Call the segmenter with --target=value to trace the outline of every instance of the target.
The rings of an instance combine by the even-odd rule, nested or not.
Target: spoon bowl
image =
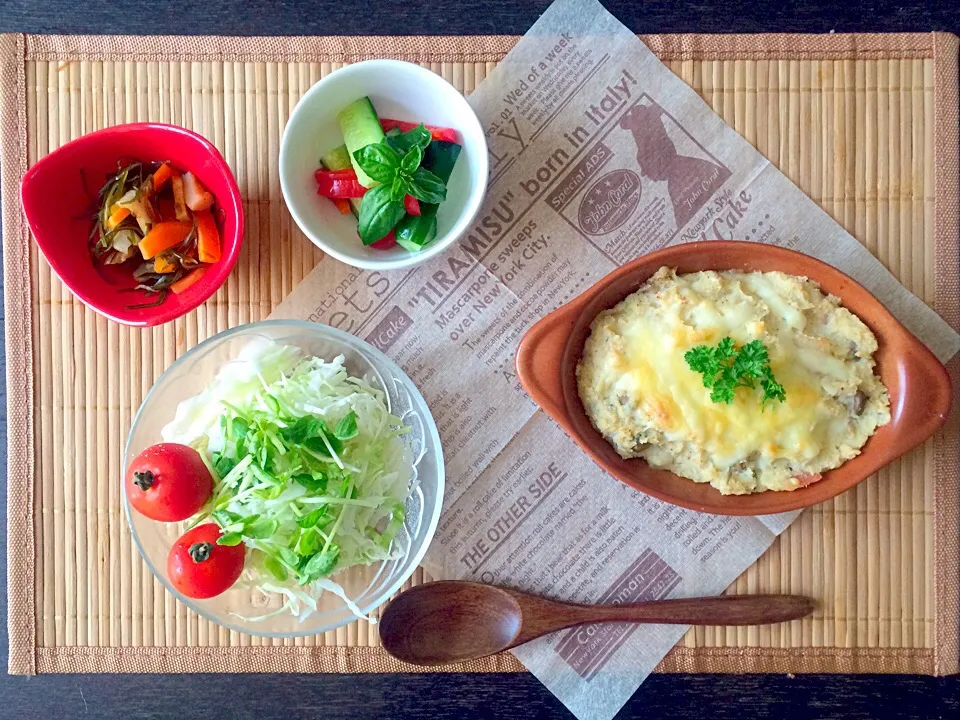
[[[438,582],[415,587],[394,599],[383,614],[380,624],[380,636],[387,650],[394,656],[419,665],[437,665],[467,660],[493,654],[513,645],[521,627],[522,610],[510,592],[499,588],[474,583]]]
[[[401,594],[386,607],[380,623],[380,635],[384,648],[397,659],[417,665],[432,666],[473,660],[512,648],[546,634],[579,624],[602,622],[634,622],[711,625],[751,625],[788,621],[806,616],[814,610],[815,602],[808,597],[780,595],[751,595],[653,601],[632,605],[589,606],[558,602],[510,589],[465,581],[440,581],[415,587]]]

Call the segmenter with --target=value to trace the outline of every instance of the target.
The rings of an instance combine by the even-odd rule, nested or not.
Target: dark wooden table
[[[408,718],[564,717],[564,707],[530,675],[341,675],[167,676],[97,675],[22,677],[6,676],[6,596],[0,591],[0,718],[136,718],[241,717]],[[339,0],[213,0],[186,2],[115,0],[0,0],[0,32],[265,35],[466,34],[523,34],[550,2],[544,0],[432,0]],[[620,718],[708,718],[712,720],[762,718],[960,718],[960,680],[909,676],[709,676],[657,675],[647,681],[620,714]],[[636,32],[884,32],[945,30],[960,34],[960,0],[774,0],[607,0],[606,7]],[[5,489],[0,498],[0,577],[5,578]],[[6,463],[6,395],[0,387],[0,450]]]

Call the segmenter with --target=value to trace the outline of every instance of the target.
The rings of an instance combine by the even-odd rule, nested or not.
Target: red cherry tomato
[[[213,492],[213,477],[197,451],[190,447],[174,443],[162,443],[147,448],[135,458],[128,469],[125,481],[127,496],[133,508],[150,519],[167,522],[181,521],[194,515],[202,508]]]
[[[220,594],[233,585],[240,575],[244,565],[245,547],[243,543],[233,546],[217,545],[217,539],[222,535],[219,527],[212,522],[194,528],[183,534],[172,547],[168,556],[167,569],[168,577],[176,590],[189,597],[200,599],[210,598]]]

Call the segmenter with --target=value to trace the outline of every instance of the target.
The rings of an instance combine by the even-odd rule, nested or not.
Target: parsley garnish
[[[733,402],[735,392],[738,387],[756,388],[758,380],[763,393],[762,409],[766,408],[768,402],[785,400],[785,390],[774,378],[769,361],[768,350],[761,341],[755,340],[737,348],[732,338],[726,337],[714,347],[699,345],[685,353],[684,357],[690,369],[701,374],[704,387],[711,389],[710,398],[713,402],[729,404]]]

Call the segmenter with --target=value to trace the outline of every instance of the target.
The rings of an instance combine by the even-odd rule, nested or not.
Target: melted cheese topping
[[[809,370],[820,362],[827,367],[834,358],[813,348],[799,349],[789,332],[780,333],[770,362],[774,375],[787,391],[784,404],[774,403],[764,411],[759,401],[760,391],[738,389],[732,406],[709,401],[710,390],[703,386],[701,375],[690,370],[683,353],[698,344],[713,345],[729,335],[739,346],[753,340],[762,323],[748,322],[740,308],[724,315],[715,312],[712,303],[700,315],[715,315],[698,329],[686,324],[676,313],[643,315],[624,322],[622,328],[626,341],[616,365],[624,374],[622,386],[643,405],[646,412],[657,419],[668,439],[688,438],[702,446],[722,464],[731,464],[757,451],[774,453],[783,448],[802,457],[814,457],[831,432],[842,431],[844,427],[833,427],[836,416],[821,399],[819,375]]]
[[[595,320],[578,371],[581,397],[592,421],[624,457],[646,457],[650,463],[698,480],[708,481],[726,492],[749,492],[767,489],[793,489],[808,478],[853,456],[877,426],[889,420],[887,393],[872,372],[876,340],[863,323],[807,280],[780,273],[696,273],[679,277],[664,267],[636,294]],[[683,354],[696,345],[714,345],[728,336],[739,346],[758,339],[767,346],[774,376],[785,388],[786,402],[761,404],[762,391],[739,387],[732,404],[713,403],[700,375],[689,368]],[[860,414],[854,412],[858,390],[866,396]]]

